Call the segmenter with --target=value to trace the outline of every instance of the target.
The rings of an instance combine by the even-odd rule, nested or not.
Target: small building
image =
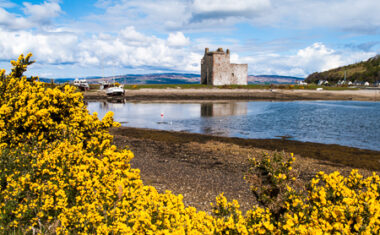
[[[323,85],[327,85],[330,83],[326,80],[319,80],[318,83],[319,86]]]
[[[308,85],[308,83],[303,80],[299,80],[301,81],[296,81],[296,84],[299,85]]]
[[[218,86],[223,85],[247,85],[248,73],[248,64],[230,64],[230,52],[228,48],[225,53],[221,47],[216,51],[210,51],[206,47],[204,56],[201,61],[201,84],[214,85]]]

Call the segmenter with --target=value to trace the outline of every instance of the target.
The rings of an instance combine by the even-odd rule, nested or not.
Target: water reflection
[[[247,113],[247,102],[230,102],[228,103],[202,103],[201,106],[201,117],[218,117],[227,116],[246,115]]]
[[[114,99],[105,101],[101,102],[100,101],[100,106],[102,109],[111,110],[123,109],[125,106],[125,100],[123,99],[118,100]]]

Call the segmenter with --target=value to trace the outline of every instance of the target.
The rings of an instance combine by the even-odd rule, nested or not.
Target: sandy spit
[[[125,98],[129,100],[150,100],[154,99],[183,100],[213,100],[224,99],[247,100],[284,100],[347,100],[370,101],[380,101],[380,90],[348,90],[336,91],[324,90],[320,91],[312,90],[296,90],[274,89],[221,89],[217,88],[209,89],[171,89],[150,89],[126,90]],[[107,97],[104,91],[91,91],[84,94],[85,99],[103,99]]]

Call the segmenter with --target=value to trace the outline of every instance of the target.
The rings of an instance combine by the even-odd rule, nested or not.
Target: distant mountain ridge
[[[364,82],[375,83],[376,81],[380,81],[380,55],[370,58],[366,61],[364,61],[332,69],[327,71],[321,72],[316,72],[310,75],[306,78],[306,82],[312,82],[316,83],[320,80],[326,80],[333,83],[337,83],[338,81],[343,80],[346,73],[346,80],[353,82],[357,81],[360,82]]]
[[[90,83],[98,83],[102,80],[114,81],[125,84],[190,84],[200,84],[200,74],[182,73],[155,73],[153,74],[131,74],[111,76],[105,77],[103,78],[99,76],[86,77],[85,79]],[[288,76],[272,75],[248,75],[248,84],[269,84],[273,83],[280,84],[290,84],[300,80],[304,80],[304,78]],[[59,83],[72,82],[75,78],[61,78],[57,79],[53,79],[55,83]],[[47,78],[40,78],[41,81],[47,82],[51,82],[51,79]]]

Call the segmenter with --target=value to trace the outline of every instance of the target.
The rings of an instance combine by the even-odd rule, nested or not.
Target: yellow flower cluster
[[[28,79],[22,75],[31,62],[29,53],[25,58],[22,54],[17,61],[12,61],[12,72],[7,76],[3,69],[0,74],[0,232],[5,233],[15,231],[19,233],[98,234],[236,234],[301,233],[327,232],[356,233],[366,232],[377,234],[379,229],[379,180],[377,175],[364,179],[354,171],[349,178],[345,178],[336,173],[331,175],[320,174],[311,182],[307,196],[301,196],[289,189],[289,195],[284,206],[284,213],[275,217],[268,208],[254,207],[243,215],[236,200],[229,203],[223,195],[218,196],[212,213],[208,213],[184,206],[181,195],[175,195],[170,192],[158,193],[155,188],[142,184],[139,170],[131,168],[129,162],[133,157],[133,153],[126,149],[117,150],[107,129],[119,125],[113,121],[112,113],[108,113],[101,121],[96,114],[90,115],[83,103],[81,93],[75,93],[73,87],[67,86],[61,89],[48,87],[34,78]],[[276,172],[275,177],[282,182],[289,178],[289,173]],[[280,167],[290,170],[292,160]],[[266,165],[271,162],[269,156]]]
[[[286,203],[286,208],[288,212],[285,216],[285,224],[282,228],[290,232],[303,233],[313,231],[348,234],[352,233],[369,234],[379,234],[380,226],[380,205],[379,201],[380,197],[380,177],[375,174],[365,179],[359,174],[357,170],[353,170],[348,177],[344,177],[337,172],[328,175],[321,172],[311,181],[307,191],[307,196],[303,198],[293,194]]]

